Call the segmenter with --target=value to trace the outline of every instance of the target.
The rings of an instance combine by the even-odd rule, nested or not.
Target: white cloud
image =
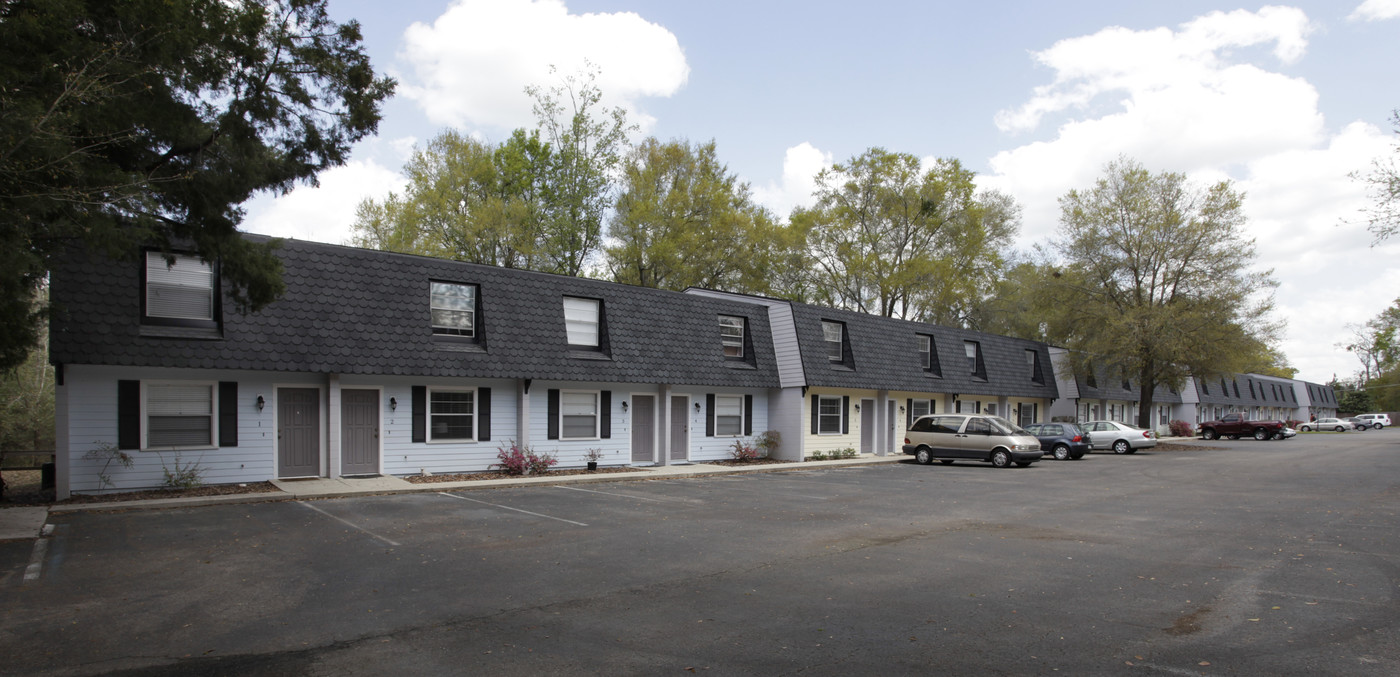
[[[298,239],[340,244],[349,243],[357,206],[366,198],[382,199],[389,191],[401,191],[406,184],[406,178],[372,161],[351,161],[344,165],[324,171],[319,176],[319,186],[299,186],[286,195],[275,197],[264,196],[249,203],[247,216],[241,228],[248,232]]]
[[[1390,148],[1385,132],[1360,121],[1332,133],[1318,109],[1318,91],[1308,82],[1269,69],[1302,58],[1311,24],[1300,10],[1267,6],[1256,13],[1240,11],[1205,15],[1177,27],[1137,31],[1112,27],[1088,36],[1063,40],[1033,58],[1053,70],[1052,83],[1036,88],[1023,105],[999,114],[996,122],[1006,131],[1034,131],[1055,116],[1050,136],[999,153],[990,159],[991,175],[979,177],[979,186],[1004,190],[1017,198],[1024,210],[1023,243],[1046,240],[1058,226],[1058,198],[1070,189],[1092,186],[1106,162],[1122,154],[1142,162],[1150,171],[1181,171],[1200,184],[1231,178],[1244,193],[1249,233],[1256,239],[1260,267],[1272,268],[1281,284],[1276,296],[1280,314],[1291,322],[1282,347],[1305,379],[1320,381],[1355,371],[1354,357],[1332,347],[1345,336],[1344,323],[1368,320],[1391,300],[1400,274],[1400,243],[1370,250],[1368,233],[1359,226],[1337,226],[1341,219],[1354,219],[1365,203],[1364,187],[1347,176]],[[1270,55],[1239,49],[1272,45]]]
[[[806,141],[798,145],[788,148],[785,154],[781,181],[753,187],[755,201],[771,209],[779,218],[786,218],[796,206],[810,206],[813,202],[813,194],[816,188],[815,177],[822,170],[834,164],[832,154],[818,149]]]
[[[672,95],[688,80],[689,66],[675,36],[662,26],[649,22],[632,12],[571,14],[562,0],[458,0],[430,25],[415,22],[405,31],[402,57],[412,65],[413,74],[403,77],[400,92],[417,103],[432,122],[456,127],[507,130],[533,124],[532,101],[523,91],[528,84],[547,88],[559,83],[561,77],[581,73],[588,61],[600,70],[598,81],[607,107],[620,106],[629,112],[629,119],[648,129],[653,121],[636,109],[639,98]],[[558,68],[555,76],[549,73],[550,66]]]
[[[1400,0],[1366,0],[1353,11],[1347,18],[1351,21],[1380,21],[1400,17]]]

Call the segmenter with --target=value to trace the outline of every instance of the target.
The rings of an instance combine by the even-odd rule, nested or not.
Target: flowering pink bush
[[[503,447],[499,448],[498,455],[499,463],[492,466],[508,475],[540,474],[548,471],[550,467],[556,465],[558,460],[550,453],[536,454],[532,449],[512,443],[509,448]]]
[[[1171,420],[1169,426],[1171,435],[1175,437],[1190,437],[1194,435],[1194,429],[1191,423],[1181,420]]]
[[[741,462],[747,462],[759,459],[760,455],[759,449],[754,446],[746,444],[741,440],[736,440],[732,447],[730,453],[733,460]]]

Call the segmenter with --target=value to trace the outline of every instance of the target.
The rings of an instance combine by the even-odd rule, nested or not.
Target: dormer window
[[[975,341],[965,341],[965,352],[968,362],[969,373],[974,377],[982,380],[986,380],[986,375],[984,363],[980,348],[980,343]]]
[[[1025,350],[1028,371],[1030,379],[1033,383],[1044,384],[1044,379],[1039,358],[1039,352],[1036,350]]]
[[[567,340],[570,347],[590,349],[600,348],[600,314],[601,304],[600,300],[571,297],[563,297],[563,307],[566,326]]]
[[[433,334],[474,338],[476,334],[476,287],[472,285],[431,281],[430,309]]]
[[[838,363],[843,361],[844,357],[843,345],[844,327],[843,323],[828,321],[822,321],[823,337],[829,361]]]
[[[732,316],[719,315],[720,335],[723,354],[726,358],[744,358],[744,348],[745,318]]]
[[[928,336],[920,335],[918,341],[921,368],[926,371],[931,370],[932,360],[932,338]]]
[[[186,326],[211,326],[215,325],[218,308],[217,276],[213,266],[195,256],[174,254],[170,263],[161,252],[151,251],[146,253],[143,305],[143,321],[147,323]]]

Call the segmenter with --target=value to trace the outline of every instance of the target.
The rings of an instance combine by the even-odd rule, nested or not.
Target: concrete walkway
[[[34,511],[14,516],[17,528],[28,535],[19,538],[31,538],[37,535],[48,513],[56,514],[89,511],[117,511],[172,508],[227,504],[348,497],[352,496],[484,490],[524,486],[580,484],[607,482],[672,479],[676,478],[824,469],[900,462],[912,458],[902,454],[888,457],[865,456],[852,459],[769,464],[750,466],[723,466],[705,463],[664,466],[640,467],[628,472],[563,475],[547,474],[515,478],[414,484],[398,477],[386,476],[359,478],[321,478],[302,480],[271,480],[280,491],[229,495],[54,505],[44,508],[22,508],[0,509],[0,519],[17,510]]]

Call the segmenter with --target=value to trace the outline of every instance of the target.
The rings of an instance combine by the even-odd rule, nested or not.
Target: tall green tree
[[[544,183],[546,208],[542,224],[543,242],[540,252],[544,262],[543,269],[566,275],[579,275],[588,261],[601,248],[603,219],[615,199],[615,174],[628,149],[627,134],[637,128],[627,122],[625,111],[619,107],[602,109],[602,92],[596,82],[598,70],[589,64],[582,73],[563,77],[560,83],[547,89],[537,86],[526,87],[526,92],[535,99],[533,109],[543,138],[553,149]]]
[[[971,310],[970,300],[988,293],[1002,260],[1002,254],[1019,227],[1019,211],[1010,197],[994,193],[976,193],[974,174],[955,160],[939,160],[926,170],[914,155],[874,148],[823,171],[818,175],[815,207],[795,210],[790,220],[806,229],[821,301],[873,314],[952,324],[963,323]]]
[[[359,205],[351,239],[356,245],[511,268],[537,269],[541,262],[544,178],[551,152],[538,136],[518,129],[504,145],[495,146],[448,129],[415,152],[403,168],[409,183],[402,195],[391,193],[382,201],[367,199]]]
[[[678,290],[693,286],[751,293],[767,293],[767,276],[776,246],[777,228],[768,212],[753,201],[749,187],[718,160],[714,141],[697,145],[684,141],[662,142],[650,137],[635,147],[623,167],[622,190],[608,231],[614,244],[606,248],[606,262],[615,282]]]
[[[1351,175],[1365,182],[1368,187],[1368,197],[1375,203],[1365,211],[1368,228],[1374,236],[1373,246],[1382,242],[1395,234],[1400,227],[1400,167],[1393,156],[1374,160],[1370,171],[1363,174],[1357,173]],[[1395,133],[1400,134],[1400,110],[1392,111],[1391,121],[1395,128]],[[1397,143],[1393,152],[1400,155],[1400,143]]]
[[[1255,244],[1244,232],[1243,197],[1227,181],[1204,187],[1192,186],[1182,174],[1166,172],[1153,174],[1132,160],[1121,158],[1106,165],[1103,176],[1090,189],[1072,190],[1061,198],[1060,231],[1051,246],[1064,263],[1048,290],[1058,299],[1044,310],[1072,315],[1072,321],[1059,324],[1068,330],[1060,339],[1083,370],[1095,356],[1109,355],[1141,384],[1139,426],[1149,427],[1154,388],[1159,384],[1178,384],[1191,374],[1206,375],[1240,371],[1258,359],[1263,347],[1273,344],[1281,326],[1271,320],[1273,282],[1271,271],[1254,270]]]
[[[82,244],[117,257],[136,257],[139,242],[166,248],[192,246],[204,259],[218,259],[239,308],[257,309],[281,293],[280,266],[269,245],[252,245],[237,236],[243,202],[260,190],[285,191],[344,161],[353,143],[376,130],[382,101],[392,93],[394,81],[375,74],[362,48],[358,24],[331,22],[323,0],[8,0],[0,3],[0,224],[0,369],[21,364],[38,337],[42,312],[29,304],[52,264],[71,245]]]

